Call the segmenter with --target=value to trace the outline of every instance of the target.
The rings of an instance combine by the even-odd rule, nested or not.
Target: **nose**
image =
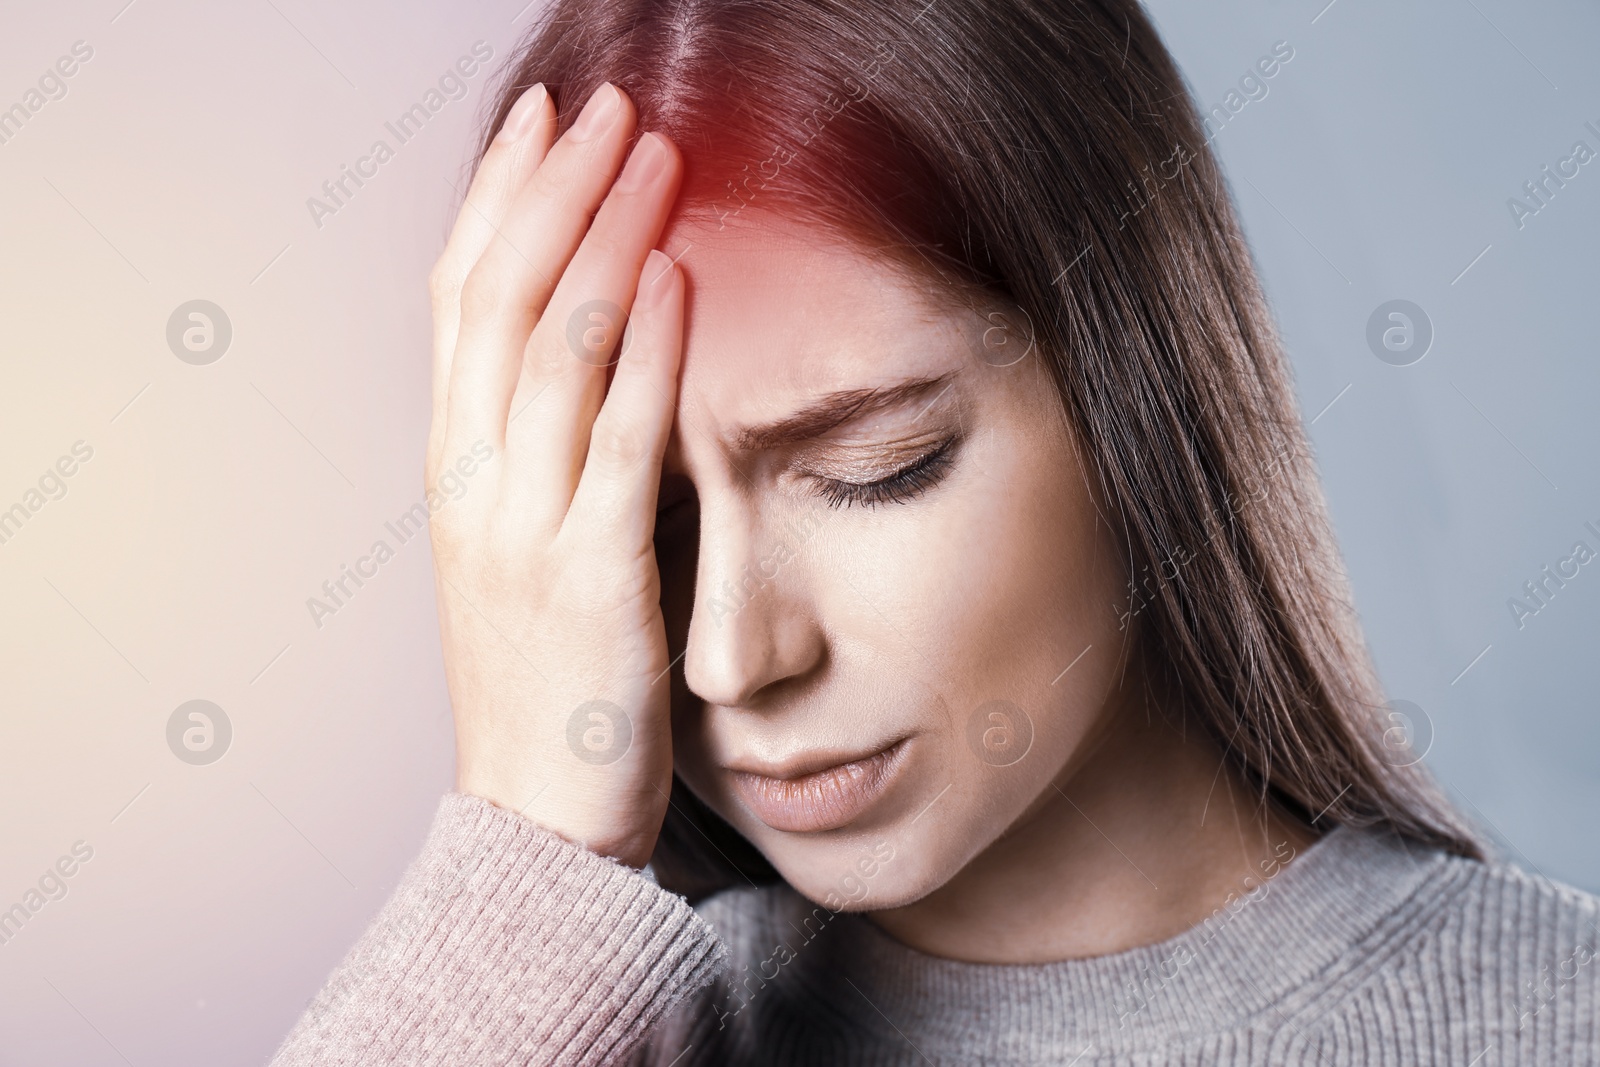
[[[732,506],[702,513],[694,601],[684,662],[685,678],[689,689],[702,700],[721,707],[756,708],[785,687],[781,683],[802,681],[820,667],[826,656],[825,636],[809,593],[808,565],[817,555],[815,540],[822,520],[810,514],[767,523]]]

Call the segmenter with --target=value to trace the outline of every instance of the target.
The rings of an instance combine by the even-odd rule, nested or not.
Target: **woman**
[[[1358,631],[1278,345],[1234,214],[1179,75],[1138,6],[1127,0],[889,0],[862,7],[829,0],[558,0],[529,37],[497,106],[472,188],[432,279],[437,357],[427,479],[487,467],[433,522],[439,612],[458,743],[458,778],[407,878],[279,1051],[277,1063],[1571,1063],[1597,1056],[1596,900],[1486,861],[1475,835],[1434,789],[1390,720]]]

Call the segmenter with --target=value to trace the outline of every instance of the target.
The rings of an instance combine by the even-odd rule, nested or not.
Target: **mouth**
[[[863,756],[841,756],[834,753],[807,753],[778,765],[751,769],[729,768],[738,795],[757,818],[774,830],[797,833],[817,832],[841,828],[863,815],[888,789],[904,764],[907,739],[903,738]]]

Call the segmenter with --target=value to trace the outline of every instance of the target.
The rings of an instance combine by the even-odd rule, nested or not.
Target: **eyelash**
[[[856,503],[871,509],[881,503],[906,503],[933,487],[945,475],[952,460],[955,440],[951,439],[917,460],[884,478],[869,483],[855,483],[833,479],[821,479],[820,493],[830,507],[848,507]]]

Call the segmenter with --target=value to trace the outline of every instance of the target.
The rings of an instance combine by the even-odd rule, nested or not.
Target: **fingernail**
[[[669,289],[675,270],[674,261],[662,251],[653,249],[648,255],[642,270],[643,288],[635,297],[635,306],[650,307],[660,303]]]
[[[664,169],[667,156],[666,150],[660,139],[652,134],[645,134],[638,142],[614,187],[618,191],[624,193],[634,193],[644,188],[658,177]]]
[[[548,93],[541,82],[530,88],[523,93],[509,112],[496,139],[507,141],[515,140],[527,132],[534,117],[539,114]]]
[[[611,83],[606,82],[593,94],[568,132],[568,137],[577,143],[590,140],[606,130],[620,110],[620,93]]]

